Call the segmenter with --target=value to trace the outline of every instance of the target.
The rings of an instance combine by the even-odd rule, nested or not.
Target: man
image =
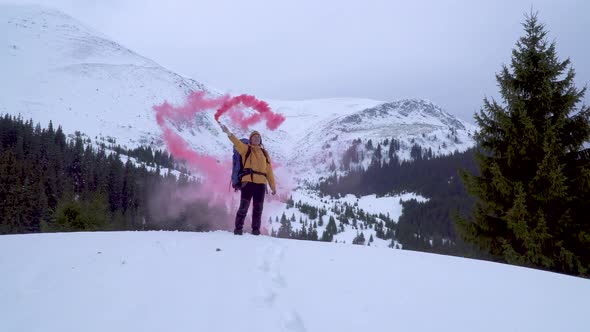
[[[262,140],[260,135],[257,131],[253,131],[250,135],[249,140],[249,144],[245,144],[229,131],[228,128],[220,123],[223,132],[227,134],[236,149],[240,155],[243,167],[243,171],[239,174],[242,185],[240,205],[236,214],[234,235],[242,235],[243,231],[243,224],[249,208],[250,202],[253,198],[252,227],[252,235],[260,235],[261,220],[266,189],[266,182],[270,185],[272,195],[276,195],[276,189],[274,176],[271,163],[268,154],[262,145]]]

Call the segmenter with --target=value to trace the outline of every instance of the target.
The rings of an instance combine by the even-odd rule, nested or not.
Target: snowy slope
[[[590,321],[587,310],[587,301],[590,296],[590,282],[584,279],[505,265],[422,253],[347,245],[337,246],[322,243],[249,236],[237,237],[225,232],[205,233],[137,232],[133,233],[84,233],[0,236],[0,269],[3,281],[0,285],[0,331],[52,332],[207,331],[273,332],[278,331],[491,331],[587,331]]]
[[[45,125],[51,120],[62,125],[66,133],[72,133],[76,130],[82,131],[92,138],[109,136],[117,139],[117,143],[131,147],[159,141],[159,130],[151,107],[164,101],[181,102],[190,91],[205,90],[204,86],[196,81],[184,78],[106,38],[74,19],[56,10],[34,5],[11,5],[1,4],[0,9],[0,71],[0,88],[3,92],[0,96],[0,113],[20,114]],[[207,127],[196,129],[206,131]]]
[[[334,235],[334,241],[339,243],[350,244],[358,234],[362,233],[370,246],[379,247],[388,247],[403,248],[399,241],[386,240],[377,237],[376,230],[373,224],[362,220],[351,221],[347,224],[341,223],[338,219],[340,213],[335,213],[333,206],[342,209],[347,205],[353,209],[355,216],[361,210],[368,215],[375,216],[377,222],[386,221],[379,218],[380,213],[389,218],[396,224],[402,214],[403,208],[402,202],[414,199],[421,202],[429,200],[419,195],[408,193],[398,195],[378,197],[374,194],[360,197],[348,194],[344,197],[338,198],[326,196],[321,198],[314,190],[299,188],[292,193],[291,197],[294,203],[300,202],[326,211],[326,214],[322,217],[323,225],[319,225],[319,218],[311,219],[299,209],[295,207],[288,208],[285,203],[275,200],[268,201],[265,206],[265,218],[264,223],[268,230],[277,232],[281,225],[279,221],[283,213],[290,221],[293,217],[295,221],[291,222],[293,230],[300,231],[302,227],[309,228],[310,224],[316,224],[315,229],[320,237],[326,229],[330,216],[336,219],[336,224],[339,229],[338,233]],[[250,221],[245,225],[248,230]],[[369,244],[370,236],[374,241]],[[386,232],[390,228],[383,226]]]
[[[350,147],[355,139],[360,139],[364,142],[371,140],[376,144],[387,139],[395,139],[401,142],[401,150],[397,153],[400,159],[409,159],[412,146],[416,144],[426,149],[431,149],[435,155],[443,155],[459,151],[464,151],[473,146],[474,142],[472,136],[475,131],[476,127],[451,115],[429,101],[417,99],[405,99],[387,103],[382,103],[350,112],[342,112],[322,121],[315,121],[307,125],[301,125],[308,130],[294,140],[290,163],[304,169],[306,165],[314,165],[315,175],[306,170],[304,177],[312,180],[325,174],[332,161],[338,166],[341,162],[341,157],[345,150]],[[366,159],[365,167],[371,160]]]

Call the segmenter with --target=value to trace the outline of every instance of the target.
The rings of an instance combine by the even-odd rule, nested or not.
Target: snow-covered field
[[[322,199],[313,191],[309,190],[299,190],[293,193],[293,200],[302,202],[314,205],[320,202],[318,205],[324,208],[328,208],[335,203],[340,206],[345,203],[351,206],[356,206],[368,213],[377,215],[381,213],[388,216],[396,222],[402,214],[402,207],[401,202],[413,199],[423,203],[429,200],[413,193],[407,193],[398,195],[378,197],[376,194],[359,197],[349,194],[343,197],[339,198],[326,197]],[[325,202],[322,204],[322,200]]]
[[[280,239],[247,235],[240,237],[224,232],[202,233],[154,232],[118,232],[21,235],[0,237],[0,331],[54,332],[205,331],[449,331],[551,331],[587,331],[590,324],[587,304],[590,297],[590,280],[494,263],[400,250]]]
[[[318,225],[316,229],[320,238],[325,230],[330,217],[334,217],[339,231],[334,237],[335,242],[349,244],[359,233],[363,233],[367,241],[372,237],[374,241],[369,245],[379,247],[391,247],[392,241],[377,238],[375,228],[364,220],[357,220],[358,226],[354,227],[351,223],[342,225],[338,218],[340,212],[336,213],[333,208],[335,207],[341,210],[350,205],[357,215],[361,210],[368,215],[376,217],[378,221],[383,221],[377,217],[381,214],[389,217],[393,222],[397,222],[403,211],[402,202],[412,199],[422,202],[428,201],[424,197],[411,193],[407,193],[399,195],[379,197],[372,195],[358,197],[349,194],[344,197],[336,198],[328,196],[320,197],[316,191],[300,188],[292,192],[291,199],[296,203],[302,203],[327,211],[323,218],[323,225]],[[269,230],[278,231],[280,225],[279,221],[283,213],[290,220],[294,217],[292,224],[293,230],[301,230],[302,225],[299,220],[311,223],[318,223],[319,218],[312,219],[296,207],[288,207],[284,202],[277,200],[267,200],[263,217],[263,222]],[[401,244],[397,240],[394,244],[401,248]],[[269,217],[272,223],[268,224]]]

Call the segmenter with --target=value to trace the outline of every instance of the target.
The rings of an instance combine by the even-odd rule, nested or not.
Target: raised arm
[[[227,134],[230,140],[233,144],[238,153],[243,156],[246,154],[248,148],[249,147],[245,144],[229,131],[229,129],[224,125],[218,122],[221,127],[222,131]]]

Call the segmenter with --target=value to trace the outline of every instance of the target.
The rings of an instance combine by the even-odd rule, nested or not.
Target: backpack
[[[244,165],[250,156],[251,152],[251,147],[248,145],[248,150],[245,156],[243,164],[241,156],[234,146],[233,150],[232,165],[231,184],[232,188],[236,191],[242,189],[242,183],[241,179],[244,175],[251,174],[260,174],[266,176],[266,174],[254,171],[250,169],[244,169]],[[239,140],[245,144],[250,144],[247,138],[243,138]],[[265,157],[268,164],[268,156],[266,150],[262,148],[263,153]]]

